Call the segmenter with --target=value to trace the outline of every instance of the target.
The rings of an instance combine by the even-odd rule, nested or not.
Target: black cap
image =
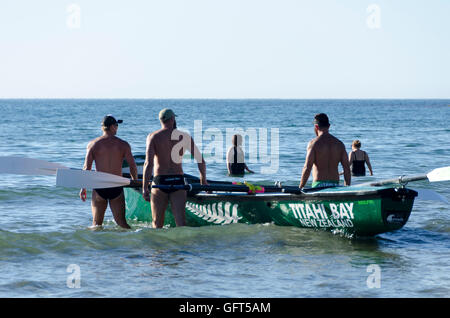
[[[329,120],[327,115],[323,113],[319,113],[321,114],[316,114],[314,118],[314,124],[316,124],[320,127],[329,127],[330,125]]]
[[[110,127],[108,126],[119,124],[123,122],[123,120],[116,120],[113,116],[109,114],[110,115],[105,116],[102,122],[102,126],[106,127]]]

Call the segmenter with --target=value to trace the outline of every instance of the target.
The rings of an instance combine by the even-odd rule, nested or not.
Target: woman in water
[[[366,163],[372,177],[373,175],[372,166],[371,166],[369,157],[366,152],[361,150],[361,142],[358,140],[354,140],[352,144],[352,150],[349,154],[349,160],[352,176],[366,176],[365,164]]]
[[[233,146],[228,149],[227,156],[227,166],[229,175],[236,176],[243,176],[246,170],[251,173],[255,173],[249,169],[245,162],[245,156],[243,151],[241,147],[242,143],[242,135],[235,134],[232,139]]]

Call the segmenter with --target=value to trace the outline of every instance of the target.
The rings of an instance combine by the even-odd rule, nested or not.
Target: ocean
[[[248,297],[252,298],[359,297],[450,297],[450,206],[442,201],[416,200],[408,223],[400,230],[368,238],[348,237],[323,231],[265,224],[153,229],[150,224],[131,220],[132,230],[121,230],[114,222],[108,208],[103,229],[92,230],[90,204],[79,199],[77,189],[55,187],[55,176],[29,176],[1,174],[0,181],[0,297],[170,297]],[[103,116],[110,114],[125,121],[119,127],[118,136],[129,142],[134,154],[144,154],[147,134],[159,128],[158,111],[168,106],[176,112],[178,126],[193,133],[201,125],[203,134],[199,137],[207,160],[207,178],[214,180],[229,180],[224,161],[228,140],[227,129],[241,128],[245,131],[267,132],[268,140],[275,140],[272,130],[278,133],[277,148],[268,147],[269,153],[276,148],[273,162],[264,162],[258,157],[247,164],[256,174],[246,176],[246,180],[266,184],[281,180],[284,184],[298,185],[309,139],[314,138],[313,118],[316,113],[323,112],[328,114],[331,124],[330,132],[344,142],[349,152],[354,138],[362,141],[362,149],[369,154],[375,175],[352,179],[352,184],[407,175],[424,174],[436,168],[450,165],[450,100],[138,100],[131,99],[111,100],[69,99],[65,100],[0,100],[0,156],[22,156],[56,162],[74,168],[82,168],[87,142],[101,134],[100,126]],[[408,184],[412,188],[433,190],[450,200],[450,181],[432,183],[421,181]],[[196,164],[188,161],[184,166],[186,173],[198,175]],[[251,146],[247,145],[247,153],[251,153]]]

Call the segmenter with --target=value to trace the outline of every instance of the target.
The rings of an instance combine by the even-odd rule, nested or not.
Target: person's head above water
[[[352,143],[352,148],[356,149],[360,149],[361,147],[361,142],[358,140],[354,140]]]
[[[322,129],[323,128],[329,128],[330,126],[329,120],[327,115],[323,113],[318,113],[320,114],[316,114],[314,118],[314,124],[318,126],[318,127]]]
[[[163,108],[159,113],[159,119],[163,122],[165,122],[171,119],[172,118],[177,116],[173,111],[173,110],[167,108]]]
[[[318,113],[320,114],[316,114],[314,118],[314,130],[317,136],[319,136],[319,130],[321,133],[328,132],[330,125],[329,120],[327,115],[323,113]]]
[[[171,124],[172,120],[173,122],[173,128],[176,128],[176,122],[175,117],[177,116],[173,111],[173,110],[167,108],[163,108],[159,113],[159,118],[162,124],[162,125],[166,126]]]
[[[116,120],[110,113],[103,118],[102,125],[103,132],[104,131],[110,131],[111,129],[111,127],[118,127],[118,123],[119,124],[123,122],[123,120]]]

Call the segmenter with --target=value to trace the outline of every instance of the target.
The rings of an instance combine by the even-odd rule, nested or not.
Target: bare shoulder
[[[92,140],[88,143],[87,148],[88,150],[94,148],[102,138],[100,137],[98,137]]]
[[[163,131],[163,129],[158,129],[160,130],[157,130],[148,134],[147,139],[148,140],[152,139],[156,139],[160,136],[162,135]]]
[[[147,137],[146,141],[147,145],[153,144],[157,144],[161,143],[164,139],[164,137],[165,131],[162,129],[158,129],[160,130],[157,130],[148,134]]]
[[[179,136],[180,136],[184,139],[185,138],[189,140],[190,138],[191,140],[191,135],[187,132],[180,130],[176,129],[173,131],[174,135]]]
[[[317,144],[320,139],[318,138],[320,137],[317,137],[311,140],[310,141],[308,144],[307,148],[310,149],[314,148]]]
[[[120,146],[127,148],[131,147],[130,146],[128,142],[120,138],[116,137],[117,138],[117,142],[121,145]]]
[[[335,143],[344,148],[345,148],[345,146],[343,142],[341,140],[334,136],[330,134],[330,136],[334,141]]]

